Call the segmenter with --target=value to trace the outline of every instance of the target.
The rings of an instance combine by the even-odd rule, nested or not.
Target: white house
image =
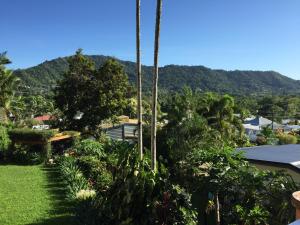
[[[256,117],[254,117],[246,118],[243,124],[243,126],[245,129],[246,134],[248,135],[251,141],[255,141],[256,139],[256,137],[261,131],[264,127],[269,127],[271,128],[273,124],[273,129],[283,128],[281,127],[283,126],[266,118],[259,116]]]

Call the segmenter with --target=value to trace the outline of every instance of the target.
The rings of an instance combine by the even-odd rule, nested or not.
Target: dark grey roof
[[[251,161],[264,162],[274,164],[279,164],[283,165],[284,164],[295,167],[300,169],[300,145],[294,144],[290,144],[292,145],[268,145],[251,147],[241,148],[237,149],[237,151],[243,151],[244,153],[245,158]]]
[[[254,118],[255,119],[245,121],[244,124],[250,124],[254,126],[264,126],[271,125],[272,123],[272,121],[266,118],[262,117],[258,117]],[[275,122],[273,123],[277,125]]]

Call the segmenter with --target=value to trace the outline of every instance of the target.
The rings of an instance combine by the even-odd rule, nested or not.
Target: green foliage
[[[108,142],[103,146],[91,140],[84,140],[73,148],[64,156],[60,157],[58,163],[63,176],[68,184],[70,199],[77,199],[80,192],[92,192],[90,190],[96,190],[97,194],[96,198],[88,198],[84,200],[77,201],[76,213],[80,222],[87,225],[98,224],[157,224],[187,224],[192,225],[196,224],[196,214],[192,209],[189,194],[179,186],[170,183],[166,169],[162,164],[159,168],[159,173],[155,173],[151,171],[150,161],[147,156],[144,161],[140,161],[136,149],[131,145],[125,142]],[[94,149],[99,149],[104,150],[106,154],[99,156]],[[77,148],[81,151],[72,150]]]
[[[286,144],[297,144],[298,140],[296,136],[288,134],[280,134],[279,136],[278,134],[279,143],[283,145]]]
[[[235,107],[233,98],[227,95],[221,96],[210,93],[203,94],[198,92],[194,92],[189,88],[185,87],[182,92],[174,95],[169,98],[162,107],[163,111],[166,112],[165,119],[168,120],[167,124],[158,132],[159,152],[165,158],[172,161],[182,158],[195,147],[203,145],[207,143],[225,143],[232,146],[242,146],[247,144],[247,139],[244,134],[244,130],[242,126],[242,121],[238,117],[234,116],[234,111]]]
[[[73,151],[76,155],[81,156],[96,156],[98,160],[104,157],[105,157],[104,147],[102,143],[93,140],[87,139],[85,140],[83,140],[75,144],[75,146],[70,150]]]
[[[36,142],[46,142],[58,132],[54,130],[35,130],[27,128],[17,128],[9,131],[9,135],[12,141],[17,142],[25,141],[26,142],[31,142],[29,141]]]
[[[10,108],[12,98],[14,97],[15,91],[18,85],[18,78],[14,75],[13,75],[12,71],[5,68],[5,65],[9,64],[10,62],[6,56],[6,53],[2,53],[1,55],[0,53],[0,108],[3,108],[8,111]]]
[[[218,148],[213,147],[209,148],[196,149],[189,154],[185,160],[177,163],[175,172],[178,180],[186,187],[188,191],[194,193],[194,196],[202,196],[202,198],[195,202],[195,206],[199,209],[200,221],[215,214],[217,201],[222,206],[220,210],[221,219],[224,224],[288,224],[294,219],[293,210],[290,201],[291,194],[299,188],[290,176],[282,172],[262,172],[252,167],[243,159],[241,155],[237,154],[230,148]]]
[[[17,122],[22,122],[20,121],[25,120],[32,117],[33,116],[38,116],[47,114],[48,115],[52,115],[56,113],[52,96],[46,95],[28,95],[24,94],[24,95],[14,97],[12,100],[11,105],[11,110],[15,116]]]
[[[39,164],[45,161],[46,157],[44,152],[42,148],[42,146],[38,146],[34,145],[35,146],[13,144],[11,147],[6,153],[5,157],[7,162],[11,162],[24,165],[32,165]]]
[[[116,60],[110,59],[105,62],[99,69],[95,69],[94,63],[82,54],[81,50],[78,50],[75,55],[68,59],[69,69],[64,75],[63,79],[59,82],[59,86],[56,90],[55,103],[58,108],[63,114],[64,127],[78,130],[82,130],[87,127],[91,130],[96,130],[99,124],[104,120],[120,114],[128,104],[127,93],[129,87],[126,74],[123,68]],[[74,119],[75,114],[79,111],[83,113],[83,117],[79,120]]]
[[[87,181],[80,169],[76,163],[76,159],[72,157],[61,157],[58,164],[61,173],[65,182],[66,182],[68,190],[68,195],[71,200],[77,199],[76,198],[76,194],[81,190],[87,190],[89,186]]]
[[[8,133],[7,128],[1,125],[0,126],[0,152],[6,151],[8,148],[10,144],[10,139]]]
[[[237,214],[238,214],[240,219],[244,225],[253,225],[251,224],[263,225],[267,224],[267,219],[269,215],[269,213],[265,210],[259,206],[254,206],[254,208],[252,209],[246,208],[246,209],[239,205],[236,205],[235,209],[236,209]]]
[[[299,96],[294,96],[285,95],[281,96],[266,96],[257,100],[258,108],[258,114],[271,120],[278,121],[276,122],[281,122],[282,119],[291,118],[299,118],[299,114],[300,100]]]
[[[195,219],[195,212],[191,211],[190,197],[185,191],[178,186],[173,186],[169,183],[167,178],[161,170],[157,173],[152,172],[149,160],[139,161],[139,157],[135,149],[129,149],[119,158],[118,169],[115,179],[105,194],[100,193],[96,200],[96,204],[98,208],[101,224],[187,224],[196,224]]]
[[[278,138],[274,132],[271,127],[267,126],[265,127],[263,127],[260,134],[257,135],[256,143],[259,145],[277,145],[279,143],[279,139]]]

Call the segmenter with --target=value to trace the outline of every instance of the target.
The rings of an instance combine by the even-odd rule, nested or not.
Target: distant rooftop
[[[272,124],[272,121],[266,118],[259,116],[261,117],[250,118],[246,119],[244,123],[245,124],[250,124],[254,126],[266,126]],[[274,124],[276,124],[275,122]]]
[[[277,146],[272,145],[256,146],[253,147],[239,148],[238,151],[242,151],[246,154],[243,155],[250,161],[261,163],[272,164],[276,164],[280,166],[284,166],[293,167],[293,169],[296,169],[299,173],[300,171],[300,145],[294,144],[290,144],[292,145],[275,145]]]

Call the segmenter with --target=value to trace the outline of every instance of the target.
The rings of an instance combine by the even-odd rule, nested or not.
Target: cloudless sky
[[[274,70],[293,78],[300,79],[300,0],[163,0],[163,12],[161,34],[160,65],[173,64],[202,65],[216,69],[233,70],[237,69],[252,70]],[[8,51],[8,55],[13,62],[10,68],[26,68],[57,57],[71,55],[79,48],[83,48],[85,54],[98,54],[114,56],[124,60],[135,61],[135,0],[0,0],[0,52]],[[153,61],[155,10],[156,0],[142,0],[142,58],[143,64],[152,65]]]

